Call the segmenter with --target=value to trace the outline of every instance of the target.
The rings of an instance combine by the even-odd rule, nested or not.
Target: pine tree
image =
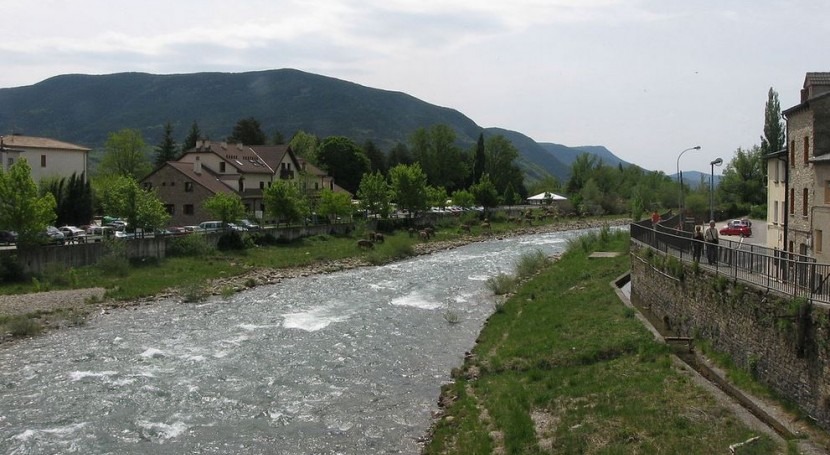
[[[161,167],[165,162],[175,160],[178,156],[178,148],[173,137],[173,126],[169,121],[165,124],[163,137],[156,149],[156,155],[154,163],[156,167]]]
[[[201,139],[201,132],[198,124],[194,121],[191,126],[190,130],[187,137],[184,142],[182,147],[182,151],[188,151],[196,147],[197,142]]]

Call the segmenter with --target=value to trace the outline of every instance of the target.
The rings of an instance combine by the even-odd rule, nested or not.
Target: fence
[[[814,258],[756,245],[752,245],[722,239],[716,247],[717,260],[713,266],[703,263],[698,265],[716,274],[725,276],[733,280],[781,292],[788,295],[808,298],[815,302],[830,303],[830,264],[816,263]],[[692,238],[692,233],[669,228],[660,224],[652,225],[650,220],[630,224],[630,233],[632,241],[677,258],[682,262],[693,262],[693,246],[695,242],[703,243]]]

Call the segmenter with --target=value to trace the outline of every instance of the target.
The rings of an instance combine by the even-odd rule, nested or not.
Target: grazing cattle
[[[471,228],[470,225],[465,223],[465,224],[460,225],[460,231],[464,232],[469,233],[471,232]]]
[[[357,241],[357,246],[362,249],[372,249],[374,246],[373,242],[369,240],[363,239],[361,239]]]
[[[430,234],[425,230],[421,230],[419,233],[419,238],[424,241],[425,241],[429,240],[430,236]]]
[[[431,237],[435,235],[435,231],[434,230],[432,227],[427,227],[423,229],[428,233],[429,237]]]
[[[487,230],[489,233],[491,230],[491,225],[489,221],[485,220],[485,221],[481,223],[481,226],[482,230]]]
[[[385,239],[384,236],[384,234],[376,232],[375,231],[372,238],[374,242],[379,243],[383,243]]]

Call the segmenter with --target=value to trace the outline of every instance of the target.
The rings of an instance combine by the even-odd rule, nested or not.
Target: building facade
[[[787,138],[787,221],[784,235],[786,242],[785,247],[787,251],[813,257],[819,262],[830,263],[830,244],[824,236],[830,232],[830,72],[807,73],[801,93],[801,103],[782,112],[786,120]]]
[[[247,212],[258,219],[267,218],[263,197],[264,191],[276,181],[288,181],[307,194],[310,198],[326,184],[328,188],[337,191],[345,191],[333,183],[333,179],[320,170],[297,158],[288,145],[268,146],[249,146],[201,140],[196,147],[187,151],[176,161],[167,162],[142,180],[142,187],[155,190],[171,215],[171,224],[184,226],[196,225],[211,218],[204,210],[202,204],[204,200],[218,193],[233,193],[240,196]]]
[[[31,174],[34,181],[39,184],[44,179],[69,177],[73,174],[88,176],[88,158],[90,149],[76,145],[48,138],[34,137],[14,134],[0,137],[0,168],[5,172],[19,159],[25,158],[31,168]]]

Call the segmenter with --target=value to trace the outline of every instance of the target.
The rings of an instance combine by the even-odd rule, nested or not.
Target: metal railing
[[[711,246],[700,241],[694,240],[691,232],[679,231],[660,224],[653,226],[650,220],[631,224],[630,233],[632,241],[677,258],[682,262],[694,262],[693,252],[695,243],[701,244],[703,260],[698,265],[718,275],[723,275],[731,279],[796,297],[808,298],[815,302],[830,303],[830,264],[817,263],[814,258],[779,250],[722,239],[714,248],[716,252],[716,262],[710,266],[705,259],[707,250]]]

